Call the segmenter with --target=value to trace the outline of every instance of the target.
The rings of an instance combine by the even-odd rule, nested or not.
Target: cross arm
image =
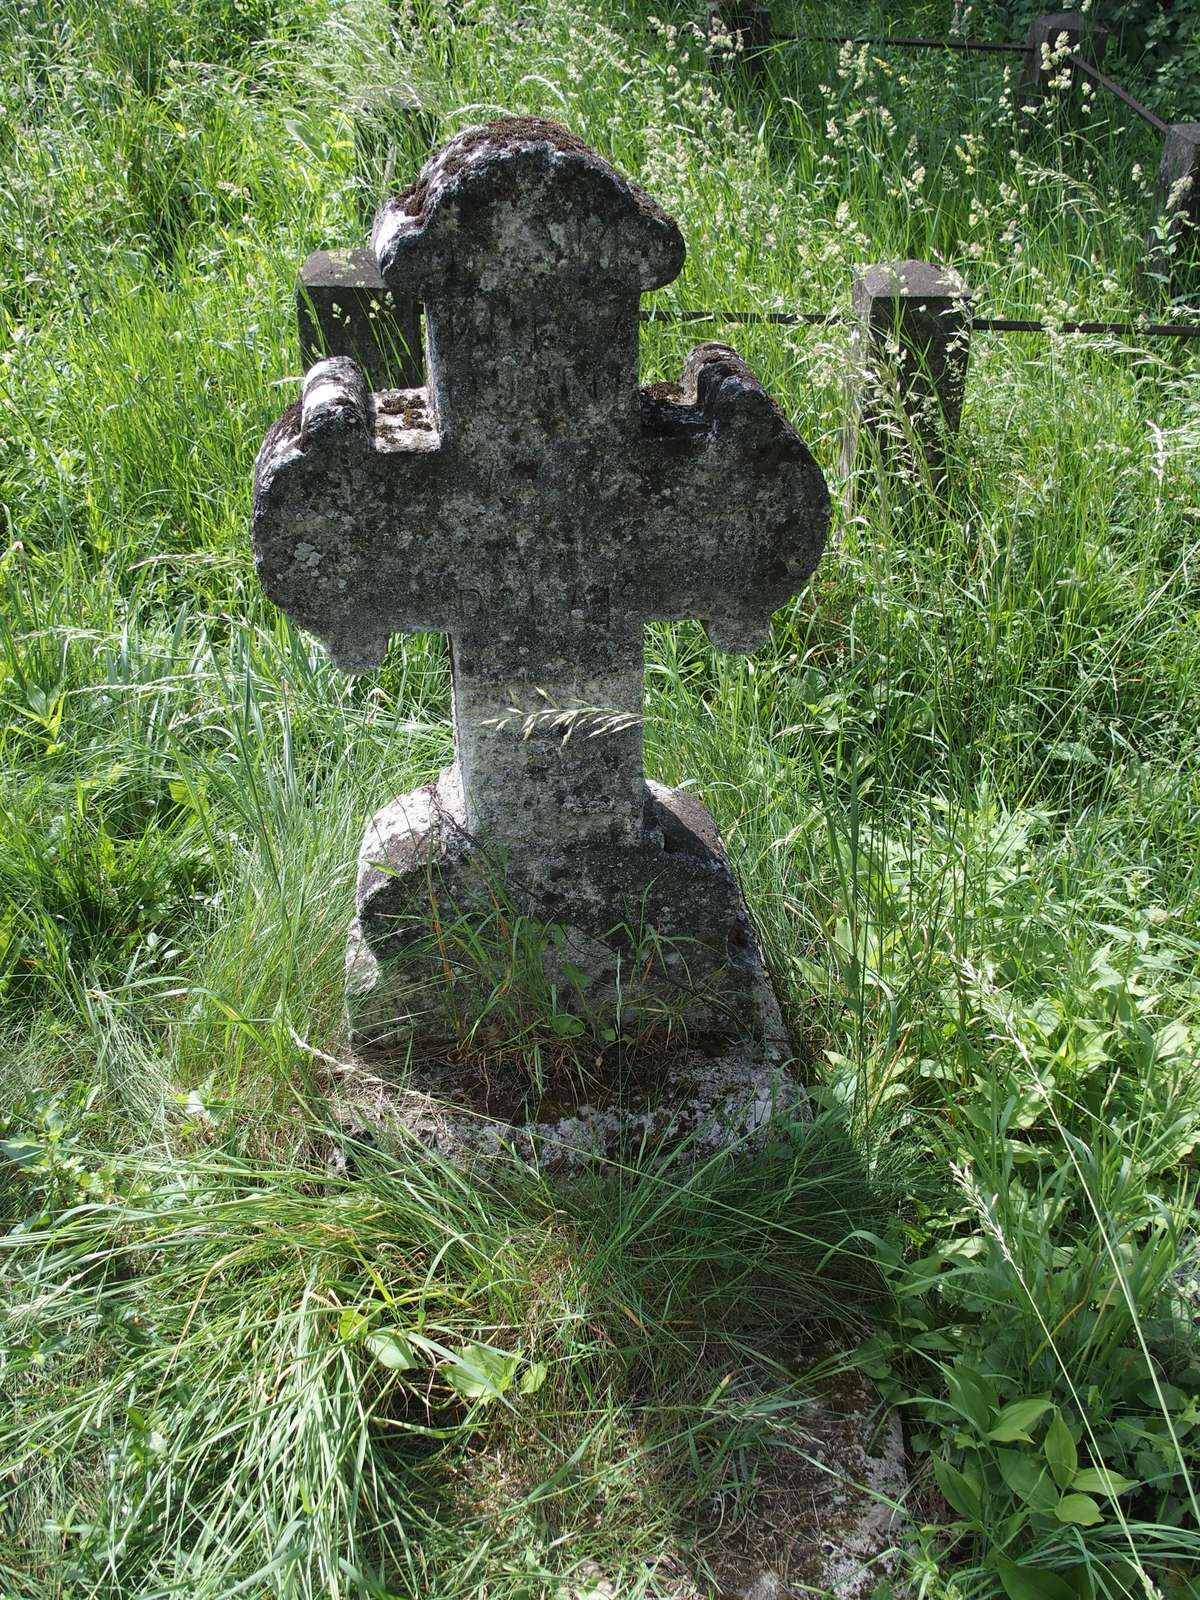
[[[253,538],[257,569],[267,594],[301,625],[321,638],[344,670],[363,670],[380,663],[390,634],[400,630],[447,630],[454,627],[465,600],[458,587],[461,559],[452,536],[442,538],[444,454],[424,388],[369,392],[361,369],[349,358],[335,357],[317,363],[305,377],[301,399],[269,431],[258,455],[255,476]]]
[[[644,598],[649,619],[700,618],[713,644],[724,651],[751,652],[768,638],[772,614],[805,584],[823,552],[830,518],[830,500],[824,477],[803,441],[742,359],[728,346],[707,343],[691,351],[678,384],[657,385],[642,391],[641,496],[653,509],[648,519]]]

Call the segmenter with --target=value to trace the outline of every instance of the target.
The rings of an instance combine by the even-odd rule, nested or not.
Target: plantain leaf
[[[996,1453],[1001,1477],[1008,1488],[1033,1511],[1049,1511],[1057,1502],[1059,1495],[1041,1458],[1030,1450],[1021,1451],[1001,1448]]]
[[[479,1342],[467,1342],[460,1351],[453,1353],[450,1364],[445,1371],[446,1378],[464,1399],[492,1401],[500,1398],[511,1383],[521,1358]]]
[[[412,1344],[404,1332],[398,1328],[380,1329],[366,1338],[366,1346],[380,1363],[390,1371],[408,1371],[417,1365],[417,1358]]]
[[[521,1378],[518,1386],[520,1394],[527,1395],[535,1393],[545,1384],[548,1373],[547,1365],[542,1362],[532,1362],[527,1367]]]
[[[1076,1592],[1070,1583],[1057,1573],[1044,1569],[1022,1565],[998,1554],[993,1559],[1008,1600],[1077,1600]]]
[[[980,1433],[986,1433],[991,1419],[994,1397],[988,1393],[990,1387],[981,1376],[964,1363],[959,1362],[945,1374],[950,1401]]]
[[[1002,1409],[987,1437],[994,1441],[1004,1443],[1020,1440],[1032,1443],[1029,1431],[1053,1405],[1048,1398],[1029,1397],[1011,1403]]]
[[[1064,1523],[1083,1526],[1092,1526],[1102,1521],[1101,1513],[1096,1501],[1087,1494],[1079,1493],[1071,1493],[1063,1496],[1054,1510],[1055,1518]]]
[[[1044,1439],[1044,1453],[1055,1481],[1062,1490],[1071,1485],[1078,1466],[1078,1454],[1074,1438],[1060,1412],[1056,1412]]]
[[[369,1318],[354,1307],[347,1307],[341,1313],[338,1324],[338,1337],[343,1342],[352,1342],[360,1338],[368,1329],[370,1325]]]

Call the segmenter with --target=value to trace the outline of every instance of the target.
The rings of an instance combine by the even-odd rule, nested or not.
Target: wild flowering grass
[[[1195,1155],[1200,1137],[1196,718],[1200,406],[1195,343],[978,336],[945,498],[862,464],[817,577],[752,661],[714,655],[694,624],[650,630],[645,727],[651,772],[702,793],[736,856],[797,1038],[818,1121],[785,1132],[760,1165],[644,1162],[563,1191],[515,1164],[471,1180],[405,1150],[345,1149],[326,1129],[353,858],[364,817],[448,759],[448,673],[439,639],[398,638],[378,675],[346,680],[261,597],[248,554],[249,481],[258,439],[295,392],[292,275],[309,248],[355,242],[385,173],[355,160],[354,106],[397,82],[416,85],[439,136],[502,110],[558,116],[643,180],[684,225],[689,264],[660,304],[815,311],[845,306],[853,264],[907,254],[956,264],[988,313],[1120,317],[1150,308],[1134,278],[1156,155],[1144,131],[1097,100],[1070,139],[1017,141],[1004,62],[817,47],[778,50],[757,93],[710,74],[692,13],[681,5],[322,3],[70,4],[4,11],[0,403],[0,909],[3,1411],[0,1427],[0,1591],[17,1595],[565,1595],[596,1563],[634,1594],[662,1594],[707,1568],[766,1465],[791,1447],[828,1349],[868,1371],[908,1424],[915,1487],[897,1534],[903,1581],[929,1596],[1186,1593],[1198,1572]],[[729,329],[834,476],[846,404],[840,329]],[[675,375],[696,330],[648,327],[646,381]],[[905,14],[912,32],[951,25],[936,6]]]

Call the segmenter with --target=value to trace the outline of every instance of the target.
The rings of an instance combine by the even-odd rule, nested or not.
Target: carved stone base
[[[640,1070],[607,1083],[556,1084],[545,1094],[534,1082],[494,1098],[497,1085],[488,1082],[481,1065],[426,1062],[414,1066],[405,1083],[380,1076],[378,1062],[353,1061],[332,1101],[336,1120],[349,1135],[384,1149],[412,1137],[449,1161],[462,1164],[511,1152],[519,1161],[536,1162],[544,1172],[572,1172],[598,1161],[631,1159],[641,1151],[678,1151],[685,1142],[700,1160],[732,1147],[752,1151],[765,1144],[775,1120],[809,1119],[811,1112],[804,1090],[782,1067],[732,1050],[718,1059],[691,1052],[669,1066]]]
[[[435,783],[394,800],[370,820],[359,853],[356,924],[350,935],[347,990],[352,1046],[367,1056],[446,1056],[473,1043],[500,1045],[548,1018],[561,1018],[565,1038],[583,1031],[598,1039],[718,1053],[731,1043],[754,1041],[784,1047],[785,1033],[748,910],[711,816],[694,796],[653,783],[646,785],[646,831],[641,844],[580,844],[565,862],[552,853],[505,858],[469,837],[457,772],[451,767]]]
[[[367,1121],[398,1119],[411,1131],[446,1154],[510,1146],[543,1159],[615,1152],[632,1141],[692,1137],[707,1150],[754,1135],[777,1113],[804,1114],[807,1099],[784,1069],[791,1049],[747,907],[709,812],[688,793],[647,784],[647,830],[641,845],[581,846],[565,868],[552,860],[499,860],[466,833],[458,775],[452,767],[435,783],[397,799],[370,820],[360,853],[357,904],[347,955],[347,1008],[351,1051],[382,1090]],[[561,921],[558,881],[570,883],[572,922]]]

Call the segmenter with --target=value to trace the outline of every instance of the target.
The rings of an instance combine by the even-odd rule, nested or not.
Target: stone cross
[[[492,851],[541,917],[581,932],[590,954],[583,964],[602,990],[628,921],[650,918],[657,933],[695,942],[714,973],[728,965],[731,944],[757,948],[710,819],[692,799],[647,785],[642,761],[643,631],[646,622],[699,618],[718,649],[750,652],[768,636],[772,613],[802,587],[821,556],[829,514],[825,482],[803,443],[738,355],[721,344],[693,349],[679,382],[638,389],[640,296],[679,274],[685,249],[678,227],[649,197],[563,128],[533,119],[507,119],[463,132],[427,163],[414,187],[380,210],[371,242],[384,281],[398,298],[425,302],[428,387],[370,392],[356,363],[334,356],[308,371],[300,401],[268,433],[256,466],[254,544],[266,592],[353,672],[379,665],[392,632],[430,629],[450,635],[456,763],[436,787],[393,803],[367,828],[358,909],[367,944],[380,957],[428,889],[429,863],[452,878],[465,858]],[[394,1015],[411,1019],[409,1002],[395,1000]]]

